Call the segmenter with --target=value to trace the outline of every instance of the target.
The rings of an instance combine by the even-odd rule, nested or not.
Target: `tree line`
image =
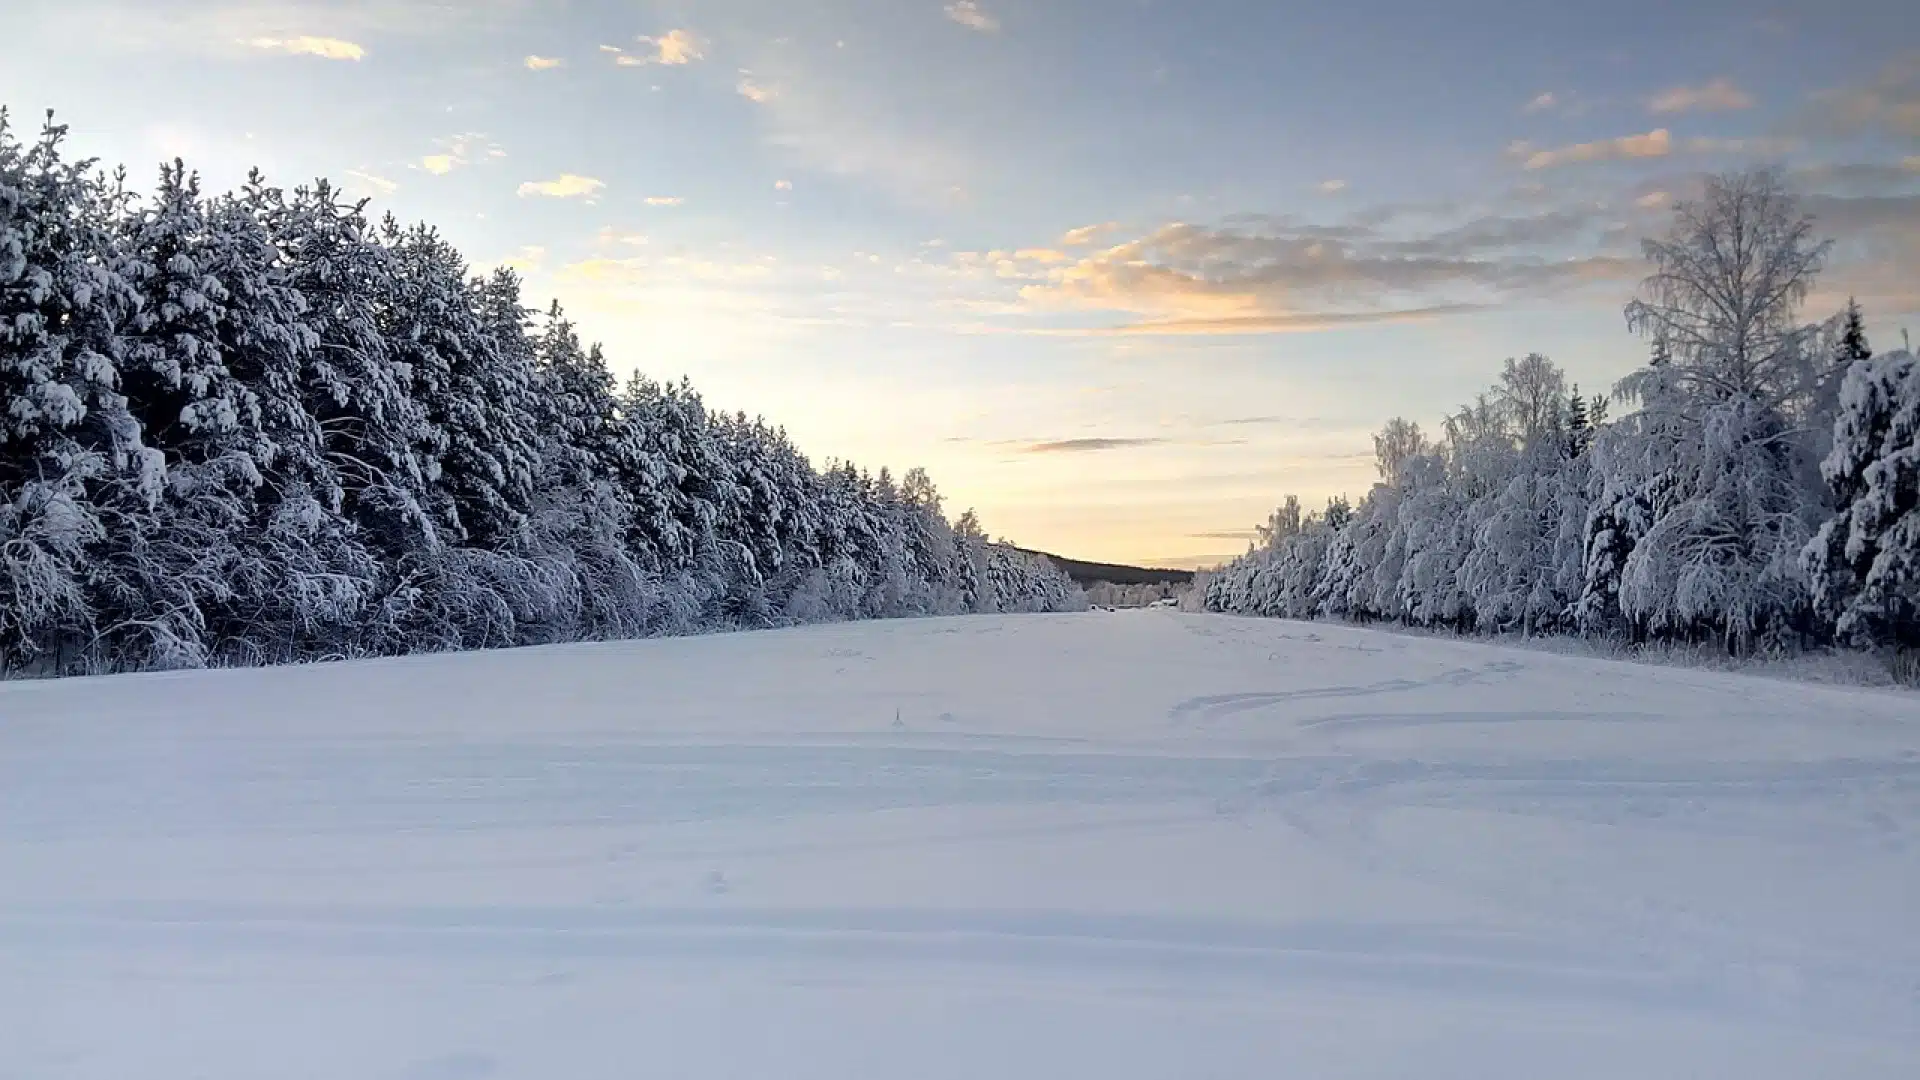
[[[149,197],[61,150],[66,130],[49,119],[36,140],[19,140],[0,109],[0,673],[17,675],[299,661],[918,614],[1062,610],[1085,606],[1078,589],[1046,561],[989,540],[972,511],[951,522],[924,471],[870,473],[842,461],[815,468],[779,427],[709,408],[690,384],[615,378],[599,345],[585,345],[557,303],[536,319],[511,269],[477,275],[433,227],[375,220],[324,180],[286,192],[253,173],[241,190],[210,196],[179,160],[164,166]]]
[[[1628,328],[1650,342],[1650,359],[1605,394],[1585,398],[1544,355],[1508,360],[1493,387],[1445,418],[1437,438],[1401,417],[1389,421],[1373,439],[1379,480],[1364,497],[1307,513],[1291,495],[1263,526],[1248,553],[1207,576],[1203,595],[1210,610],[1298,618],[1381,620],[1467,632],[1604,636],[1633,641],[1717,642],[1736,655],[1829,644],[1909,650],[1920,643],[1920,368],[1909,350],[1874,356],[1856,303],[1825,321],[1804,322],[1800,312],[1830,252],[1775,169],[1711,177],[1700,199],[1677,203],[1669,233],[1642,245],[1652,271],[1625,312]]]

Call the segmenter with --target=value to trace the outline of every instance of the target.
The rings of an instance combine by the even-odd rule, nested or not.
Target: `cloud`
[[[1319,332],[1359,326],[1401,324],[1479,312],[1489,307],[1483,304],[1455,303],[1410,309],[1358,313],[1324,312],[1152,320],[1073,333],[1094,336],[1217,336]]]
[[[1920,155],[1916,155],[1906,157],[1901,161],[1902,168],[1908,171],[1920,173]]]
[[[358,189],[370,195],[392,195],[398,188],[398,184],[391,180],[363,170],[347,170],[346,175]]]
[[[524,57],[523,64],[528,70],[537,71],[549,70],[565,66],[566,62],[564,58],[546,57],[531,54]]]
[[[782,191],[791,191],[793,187],[792,181],[785,179],[775,180],[774,189]]]
[[[517,190],[519,197],[536,196],[540,197],[567,198],[593,195],[604,188],[604,182],[598,179],[568,173],[548,181],[530,181],[521,184]]]
[[[1071,229],[1062,235],[1059,242],[1062,247],[1078,247],[1085,246],[1116,230],[1119,225],[1115,222],[1106,222]]]
[[[638,40],[653,47],[653,54],[647,59],[665,65],[684,65],[704,57],[701,44],[689,30],[676,29],[656,38],[643,37]]]
[[[1123,449],[1163,444],[1168,440],[1160,438],[1076,438],[1032,443],[1022,447],[1021,453],[1036,454],[1093,452]]]
[[[1910,138],[1920,138],[1920,49],[1902,55],[1889,63],[1867,84],[1830,91],[1817,95],[1803,125],[1822,134],[1844,138],[1877,132]]]
[[[1071,261],[1073,257],[1064,252],[1055,249],[1045,248],[1025,248],[1016,250],[1012,255],[1016,259],[1051,264]]]
[[[1525,169],[1534,170],[1563,166],[1569,164],[1664,157],[1671,153],[1673,144],[1670,132],[1662,127],[1646,133],[1572,145],[1555,149],[1537,149],[1523,141],[1512,144],[1508,150],[1509,155],[1521,160]]]
[[[636,39],[645,49],[631,53],[618,46],[600,44],[599,51],[613,56],[617,66],[636,67],[654,64],[673,66],[685,65],[704,58],[703,45],[691,32],[683,29],[675,29],[659,37],[640,36]]]
[[[1348,186],[1346,181],[1342,179],[1328,179],[1317,185],[1319,191],[1326,194],[1335,194],[1345,190]]]
[[[418,167],[435,175],[443,175],[481,160],[496,159],[506,156],[505,150],[481,133],[464,133],[434,140],[441,152],[422,156]]]
[[[1135,238],[1052,264],[996,260],[1006,252],[955,253],[956,265],[1021,280],[1013,313],[1106,312],[1139,316],[1128,323],[1096,327],[1041,327],[1019,331],[1064,336],[1234,334],[1306,332],[1369,324],[1400,323],[1469,313],[1516,300],[1632,280],[1644,270],[1637,260],[1605,253],[1605,228],[1611,219],[1595,203],[1518,216],[1488,215],[1409,235],[1407,223],[1392,217],[1378,224],[1318,224],[1265,215],[1241,215],[1214,226],[1172,222]]]
[[[1688,152],[1707,154],[1744,154],[1764,156],[1777,156],[1792,153],[1802,149],[1803,145],[1798,139],[1775,137],[1760,137],[1728,138],[1704,136],[1687,138],[1683,145]]]
[[[1715,79],[1701,86],[1676,86],[1655,95],[1647,101],[1649,110],[1657,114],[1670,114],[1694,111],[1738,110],[1753,107],[1753,97],[1724,77]]]
[[[684,197],[672,196],[649,196],[644,199],[645,205],[660,207],[672,207],[681,205],[684,201]]]
[[[1526,103],[1522,108],[1522,112],[1531,114],[1553,109],[1558,103],[1558,97],[1551,91],[1540,93]]]
[[[292,55],[308,55],[330,60],[347,61],[358,61],[364,58],[366,51],[360,44],[331,37],[301,36],[283,38],[262,36],[249,39],[246,43],[254,49],[286,53]]]
[[[947,19],[981,33],[992,33],[999,30],[1000,24],[995,17],[981,9],[976,0],[954,0],[944,8]]]
[[[748,74],[743,72],[741,77],[736,86],[736,90],[740,95],[757,104],[765,104],[775,99],[777,93],[774,89],[756,84]]]
[[[1668,205],[1672,200],[1671,194],[1663,190],[1656,190],[1640,196],[1633,201],[1636,206],[1647,209],[1657,209]]]

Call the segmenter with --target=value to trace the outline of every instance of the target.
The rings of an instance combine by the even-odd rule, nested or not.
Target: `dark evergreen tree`
[[[1593,424],[1586,400],[1580,395],[1578,385],[1574,383],[1567,401],[1567,417],[1565,423],[1567,434],[1567,457],[1578,458],[1585,453],[1590,443]]]
[[[1850,297],[1844,313],[1843,329],[1834,356],[1834,366],[1844,371],[1856,363],[1870,359],[1873,354],[1865,333],[1862,314],[1856,299]]]

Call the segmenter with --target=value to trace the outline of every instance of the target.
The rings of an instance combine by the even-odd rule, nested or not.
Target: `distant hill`
[[[1037,555],[1042,555],[1082,587],[1101,582],[1119,585],[1167,585],[1184,586],[1190,584],[1194,573],[1189,570],[1147,568],[1080,561],[1030,549],[1018,549]]]

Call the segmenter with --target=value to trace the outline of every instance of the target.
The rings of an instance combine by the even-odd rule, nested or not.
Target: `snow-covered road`
[[[0,684],[0,1078],[395,1078],[1528,1077],[1920,1077],[1920,698],[1579,659],[1336,627],[1146,612],[900,622],[283,669]]]

